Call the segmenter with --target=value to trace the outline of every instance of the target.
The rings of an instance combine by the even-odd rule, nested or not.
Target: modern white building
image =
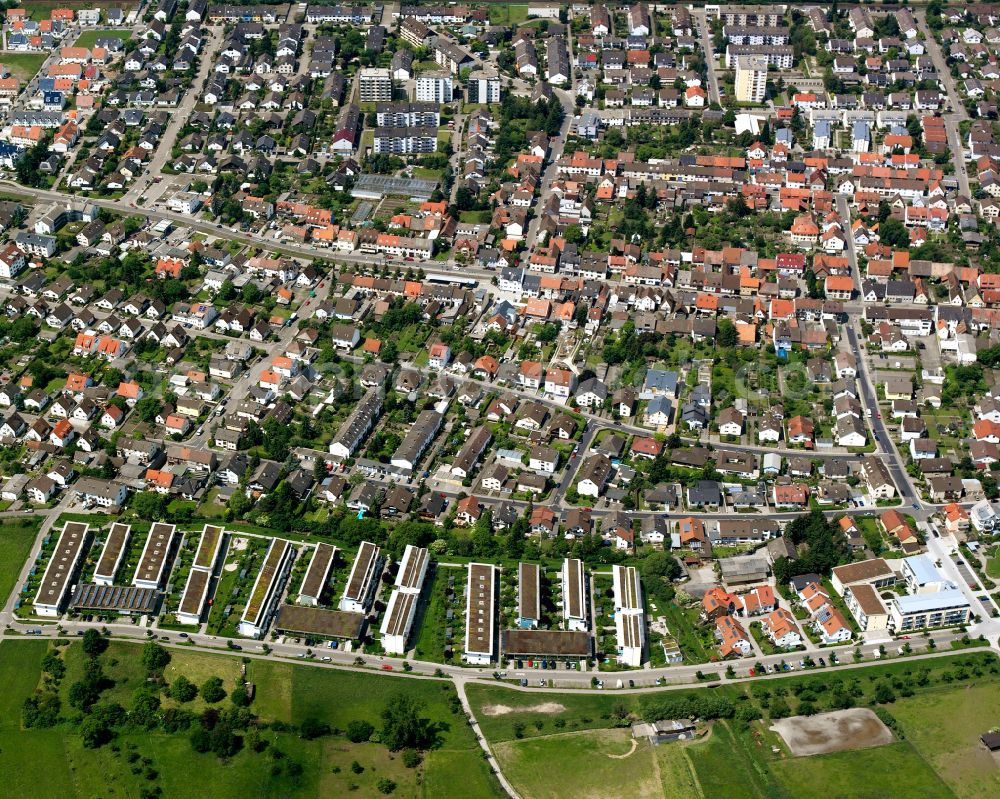
[[[176,613],[177,621],[182,624],[196,625],[200,623],[208,597],[212,576],[221,552],[225,532],[224,528],[214,525],[205,525],[202,533],[191,569]]]
[[[94,573],[93,581],[96,585],[113,586],[115,576],[119,569],[124,558],[128,543],[131,537],[131,526],[115,522],[110,530]]]
[[[491,564],[469,563],[466,591],[466,628],[463,658],[467,663],[478,665],[488,665],[496,658],[496,604],[497,568]]]
[[[535,564],[520,562],[518,568],[518,583],[517,590],[518,612],[517,626],[523,629],[532,629],[537,628],[541,615],[540,588],[540,568]]]
[[[89,525],[77,522],[66,522],[47,565],[33,603],[33,610],[36,615],[50,617],[58,617],[61,613],[74,576],[85,552],[89,533]]]
[[[405,654],[407,638],[412,627],[419,601],[419,595],[397,590],[392,593],[385,612],[380,630],[382,647],[386,653],[399,655]]]
[[[415,81],[415,100],[424,102],[449,103],[453,101],[453,78],[446,74],[428,74],[417,77]]]
[[[377,588],[379,575],[382,569],[384,560],[381,555],[380,548],[372,543],[366,541],[362,542],[355,560],[343,595],[339,603],[339,610],[350,612],[366,612],[370,606]]]
[[[972,608],[960,589],[951,587],[938,591],[896,597],[890,600],[888,630],[895,635],[911,631],[931,628],[962,625],[970,621],[972,614]]]
[[[324,542],[318,543],[304,577],[298,596],[298,603],[306,605],[315,606],[319,605],[322,594],[327,584],[331,570],[337,554],[337,548]]]
[[[246,637],[259,638],[264,634],[271,619],[279,606],[283,587],[289,573],[293,559],[293,550],[289,541],[281,539],[272,539],[248,599],[238,630],[239,634]]]
[[[470,103],[488,104],[501,102],[501,82],[498,74],[481,71],[476,71],[469,75],[466,87],[466,101]]]
[[[581,560],[574,558],[566,558],[563,563],[561,574],[563,613],[563,618],[566,629],[573,631],[587,631],[588,627],[587,618],[587,587],[584,566]]]
[[[141,556],[132,584],[140,588],[158,589],[161,585],[166,572],[176,527],[176,525],[159,522],[152,525]]]
[[[644,655],[646,634],[643,603],[640,579],[636,568],[616,565],[613,568],[613,590],[615,610],[615,622],[618,647],[618,659],[621,664],[635,668],[641,667]]]

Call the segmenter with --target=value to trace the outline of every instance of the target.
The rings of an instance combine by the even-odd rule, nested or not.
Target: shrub
[[[348,723],[346,730],[346,736],[352,743],[360,743],[368,741],[375,729],[373,725],[366,721],[360,720],[355,720]]]
[[[314,718],[306,718],[300,725],[300,736],[307,740],[311,740],[329,734],[331,728],[326,723]]]

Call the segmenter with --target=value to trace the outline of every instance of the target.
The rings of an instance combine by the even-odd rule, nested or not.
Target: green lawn
[[[433,566],[432,576],[428,583],[429,587],[424,590],[425,601],[421,603],[414,626],[416,638],[411,640],[417,659],[445,663],[444,650],[447,642],[445,634],[448,623],[446,616],[449,606],[446,593],[447,589],[447,580],[450,575],[455,577],[456,597],[464,579],[464,570],[438,566]],[[455,616],[451,624],[454,636],[460,635],[462,628],[460,616],[462,611],[460,597],[451,606]]]
[[[40,69],[46,58],[46,53],[4,53],[2,62],[10,71],[13,76],[19,79],[22,84],[30,80]]]
[[[385,777],[397,783],[393,796],[417,799],[501,796],[461,711],[455,712],[457,697],[450,682],[338,671],[280,661],[246,660],[248,678],[258,687],[252,711],[259,718],[268,747],[260,753],[245,748],[227,761],[193,751],[186,732],[122,730],[112,744],[95,750],[85,748],[71,721],[43,730],[21,730],[21,705],[40,682],[40,662],[48,647],[48,642],[7,639],[0,642],[0,678],[5,689],[0,695],[0,773],[4,774],[3,796],[138,797],[142,788],[160,787],[163,796],[278,797],[380,796],[375,783]],[[399,756],[377,743],[352,744],[340,733],[350,721],[364,719],[378,728],[382,706],[396,693],[405,693],[422,705],[421,715],[436,725],[439,743],[416,769],[405,768]],[[173,648],[164,676],[168,683],[182,674],[198,685],[210,676],[220,676],[230,691],[241,670],[239,657]],[[101,701],[118,701],[127,707],[136,688],[146,684],[135,643],[112,642],[100,663],[115,685],[102,692]],[[69,687],[83,675],[86,658],[75,640],[62,650],[67,672],[60,686],[64,718],[76,713],[68,704]],[[309,716],[329,723],[335,732],[307,742],[293,729],[268,729],[270,721],[297,724]],[[183,707],[199,713],[205,706],[200,697]],[[351,769],[355,760],[363,768],[359,774]],[[162,696],[163,708],[175,702]]]
[[[716,651],[708,646],[705,641],[704,628],[699,627],[699,611],[697,607],[691,608],[685,608],[672,602],[668,604],[658,603],[658,611],[653,615],[661,615],[665,616],[667,626],[672,637],[676,640],[682,651],[685,663],[707,663],[712,657],[718,655]]]
[[[128,41],[131,37],[130,31],[126,30],[88,30],[81,33],[76,41],[74,46],[81,47],[93,48],[99,38],[107,38],[111,37],[120,39],[122,41]]]
[[[18,577],[23,566],[30,554],[42,520],[38,517],[24,517],[9,520],[0,526],[0,604],[4,603],[16,586]]]
[[[987,560],[985,571],[987,576],[996,580],[1000,580],[1000,555],[995,555]]]

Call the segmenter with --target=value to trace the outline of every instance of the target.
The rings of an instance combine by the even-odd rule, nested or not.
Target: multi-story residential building
[[[440,73],[421,75],[415,79],[415,100],[419,102],[428,102],[441,104],[453,102],[453,79],[450,74]]]
[[[359,71],[359,91],[361,103],[378,102],[387,102],[392,100],[393,92],[393,83],[389,69],[385,68],[366,68]]]
[[[499,103],[501,98],[501,82],[498,74],[479,71],[470,74],[467,83],[467,91],[466,96],[467,102],[484,104]]]
[[[376,129],[374,136],[374,150],[375,154],[386,153],[398,155],[425,154],[435,152],[437,145],[437,128],[417,127],[388,127]]]
[[[736,72],[735,91],[737,101],[741,102],[760,103],[764,100],[766,88],[768,64],[767,60],[760,56],[743,56],[736,59]]]

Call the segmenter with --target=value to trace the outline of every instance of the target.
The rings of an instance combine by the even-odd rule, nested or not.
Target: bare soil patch
[[[782,737],[794,756],[805,756],[881,746],[891,743],[894,739],[892,733],[869,708],[854,708],[811,716],[797,716],[776,721],[771,727]]]
[[[565,706],[555,702],[547,702],[531,706],[512,707],[500,704],[483,706],[482,711],[486,716],[498,716],[507,715],[513,713],[539,713],[550,714],[561,713],[566,710]]]

